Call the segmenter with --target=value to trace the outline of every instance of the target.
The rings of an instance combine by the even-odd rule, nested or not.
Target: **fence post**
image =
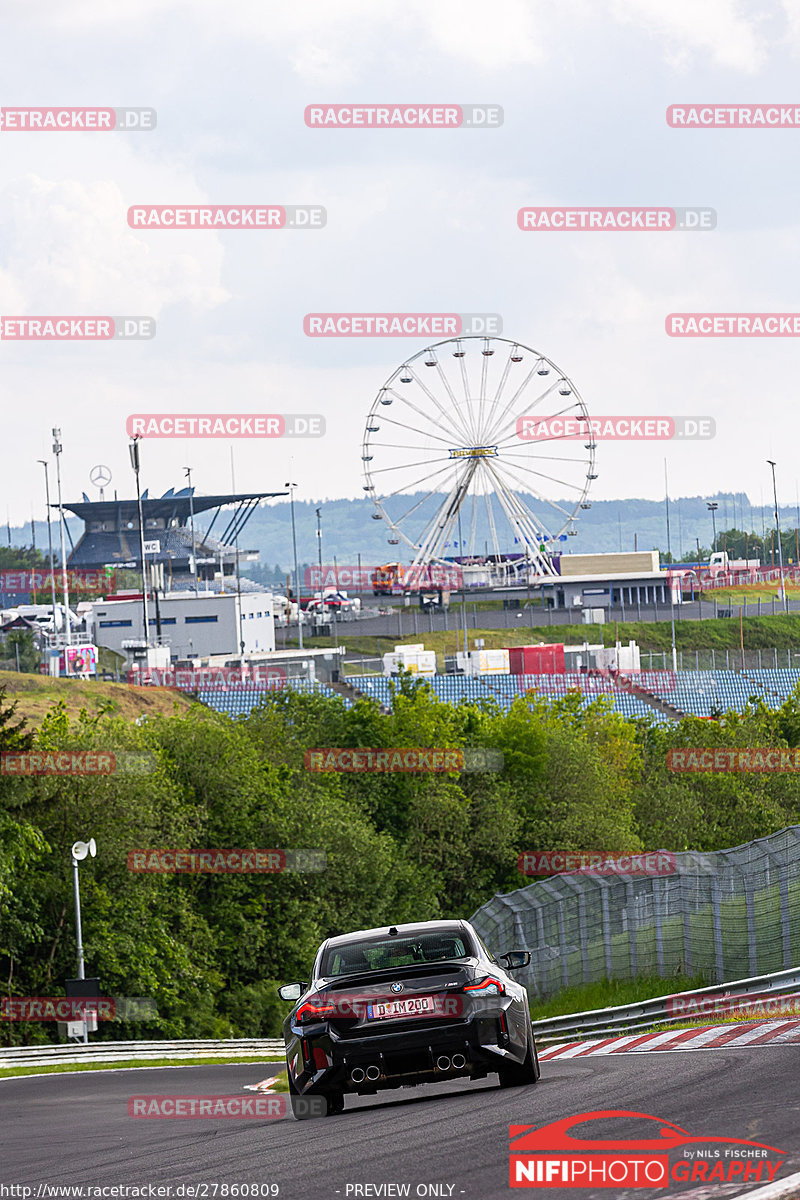
[[[567,961],[566,940],[566,932],[563,897],[559,896],[557,904],[557,916],[559,935],[559,943],[561,963],[561,968],[562,986],[565,987],[569,986],[569,974]]]
[[[720,983],[724,982],[724,965],[722,935],[722,921],[719,874],[715,873],[712,879],[712,921],[714,944],[714,953],[716,982]]]
[[[664,976],[664,957],[662,913],[662,895],[659,878],[653,878],[651,892],[653,899],[654,923],[656,950],[657,972],[660,976]]]
[[[638,973],[638,959],[637,930],[638,924],[635,918],[635,899],[633,883],[627,880],[625,884],[627,917],[629,940],[630,962],[630,977],[635,978]]]
[[[582,980],[585,984],[591,982],[591,974],[588,951],[589,937],[586,908],[585,885],[582,880],[578,892],[578,917],[582,972]]]
[[[746,868],[743,872],[743,881],[746,909],[748,948],[748,960],[749,972],[751,976],[757,976],[758,970],[757,937],[756,932],[754,906],[754,893],[752,875]]]
[[[608,893],[608,884],[598,879],[598,883],[601,889],[602,924],[606,978],[610,980],[612,976],[611,937],[610,916]]]
[[[543,918],[542,905],[537,902],[535,907],[538,942],[539,948],[543,948],[545,944],[544,920]],[[549,991],[549,987],[545,990]],[[549,985],[549,978],[547,982]]]
[[[687,978],[693,974],[693,961],[691,935],[691,919],[689,891],[689,880],[686,874],[681,870],[680,877],[680,890],[682,914],[683,936],[683,965],[684,973]]]
[[[793,966],[792,955],[790,913],[788,879],[788,867],[785,861],[778,865],[779,896],[780,900],[781,934],[783,969],[789,969]]]

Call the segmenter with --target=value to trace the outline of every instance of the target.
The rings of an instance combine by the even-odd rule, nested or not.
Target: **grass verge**
[[[90,1071],[208,1065],[261,1065],[272,1070],[279,1076],[272,1089],[277,1092],[287,1091],[288,1085],[285,1078],[285,1064],[279,1065],[255,1057],[251,1054],[243,1057],[232,1056],[223,1058],[167,1058],[143,1061],[138,1059],[134,1059],[117,1062],[58,1063],[39,1066],[32,1065],[0,1068],[0,1078],[33,1075],[67,1073]]]
[[[608,979],[589,984],[564,989],[543,1003],[532,1003],[532,1020],[541,1020],[559,1016],[630,1004],[659,997],[702,988],[710,986],[704,976],[686,977],[643,976],[633,979]]]

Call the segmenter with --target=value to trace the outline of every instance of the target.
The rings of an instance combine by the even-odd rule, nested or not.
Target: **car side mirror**
[[[529,965],[531,960],[530,952],[524,951],[510,951],[503,955],[499,956],[499,961],[510,971],[519,970]]]
[[[294,982],[282,986],[277,989],[280,998],[286,1001],[295,1001],[299,1000],[305,990],[307,985],[303,982]]]

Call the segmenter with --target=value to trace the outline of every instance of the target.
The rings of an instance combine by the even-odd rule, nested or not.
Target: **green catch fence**
[[[518,975],[532,996],[544,998],[568,987],[614,978],[633,978],[640,975],[704,975],[712,983],[766,974],[800,965],[800,826],[792,826],[769,836],[732,849],[709,853],[687,852],[660,855],[656,868],[664,873],[639,875],[616,870],[603,874],[581,870],[540,880],[508,894],[497,894],[470,918],[477,931],[495,953],[524,948],[532,952],[531,966]]]

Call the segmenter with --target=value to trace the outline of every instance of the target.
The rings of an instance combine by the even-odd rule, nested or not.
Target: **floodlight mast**
[[[52,428],[53,452],[56,458],[57,484],[60,530],[62,583],[64,604],[64,622],[65,648],[71,644],[71,632],[69,612],[68,578],[66,560],[65,523],[62,499],[60,464],[60,456],[62,452],[61,435],[61,428]],[[67,666],[65,653],[65,671]]]
[[[46,508],[48,539],[48,546],[51,592],[53,628],[53,646],[57,648],[57,611],[54,561],[53,554],[51,520],[48,464],[47,460],[38,460],[44,469],[46,493]]]
[[[77,978],[81,980],[85,979],[85,967],[82,934],[78,864],[90,854],[93,858],[96,854],[96,843],[93,837],[89,842],[76,841],[71,848],[76,929],[77,955]],[[88,1043],[87,1021],[84,1015],[83,1028],[83,1042]]]
[[[143,619],[144,623],[143,636],[145,651],[145,665],[149,667],[149,621],[147,575],[144,532],[143,510],[140,487],[140,469],[139,440],[138,436],[133,438],[129,446],[131,465],[135,475],[138,513],[143,595]]]

